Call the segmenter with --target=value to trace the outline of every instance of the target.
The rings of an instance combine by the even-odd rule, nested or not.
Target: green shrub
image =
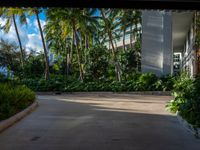
[[[171,75],[167,75],[160,78],[160,79],[162,82],[162,89],[165,91],[172,91],[173,89],[173,87],[175,83],[175,77]]]
[[[35,91],[63,91],[67,92],[94,91],[111,91],[115,92],[130,91],[162,91],[171,90],[173,85],[174,81],[173,77],[164,77],[160,78],[160,79],[153,74],[151,73],[147,73],[143,74],[139,73],[136,72],[131,75],[128,80],[124,80],[120,82],[110,79],[101,78],[97,80],[84,80],[83,82],[76,80],[72,77],[71,76],[67,77],[60,75],[51,75],[51,79],[47,81],[44,78],[26,79],[21,80],[21,84],[24,84],[31,89]]]
[[[169,102],[166,106],[168,110],[175,113],[175,112],[179,111],[180,115],[184,118],[190,123],[194,125],[194,127],[200,127],[200,95],[199,91],[200,85],[200,77],[199,77],[195,80],[191,79],[188,75],[188,74],[184,72],[179,75],[181,76],[176,77],[176,79],[174,83],[174,88],[173,93],[174,99]]]
[[[187,89],[191,91],[188,92],[188,94],[186,98],[187,99],[185,103],[182,103],[184,104],[180,106],[180,115],[184,118],[190,123],[194,125],[194,127],[200,127],[200,91],[199,93],[200,85],[200,77],[197,77],[193,84],[193,86],[194,87]],[[187,87],[188,88],[188,84]]]
[[[191,101],[192,92],[194,87],[193,85],[193,81],[188,75],[186,72],[184,72],[179,75],[181,76],[177,76],[175,81],[174,84],[172,93],[174,97],[174,100],[170,101],[167,105],[168,106],[166,106],[168,110],[173,111],[171,112],[181,111],[181,109],[185,103],[187,103],[190,99]]]
[[[35,93],[29,89],[25,86],[19,85],[15,86],[11,84],[5,84],[1,83],[0,86],[0,120],[6,119],[7,118],[24,109],[32,103],[35,99]]]
[[[158,79],[155,74],[151,73],[144,73],[143,75],[142,73],[138,80],[136,84],[137,86],[136,85],[136,90],[141,91],[150,91],[155,89],[155,83],[156,83]]]

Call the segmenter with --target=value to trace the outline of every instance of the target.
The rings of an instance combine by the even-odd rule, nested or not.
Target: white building
[[[152,72],[159,76],[176,73],[182,70],[187,70],[190,74],[193,78],[197,73],[199,67],[196,53],[195,44],[195,12],[187,12],[181,11],[183,12],[165,11],[154,11],[156,10],[148,11],[142,11],[142,48],[141,52],[142,62],[142,72]]]
[[[141,34],[141,24],[138,24],[138,28],[139,32],[138,30],[137,35],[134,36],[134,34],[130,31],[132,30],[129,28],[131,27],[127,28],[125,36],[125,46],[126,48],[130,48],[130,44],[132,41],[132,44],[133,46],[136,41],[136,36],[138,35],[139,37]],[[119,32],[118,33],[119,38],[114,38],[113,43],[114,41],[114,47],[117,48],[123,48],[123,32],[119,29],[115,32]],[[108,49],[111,49],[111,44],[112,43],[108,42],[108,38],[107,41],[105,44]],[[135,26],[133,24],[132,29],[133,31],[135,27]],[[132,37],[129,36],[131,36],[130,32],[131,33],[133,34],[132,35]],[[129,39],[131,38],[131,40]]]

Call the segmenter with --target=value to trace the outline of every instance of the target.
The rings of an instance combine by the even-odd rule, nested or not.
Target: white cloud
[[[5,19],[0,18],[0,23],[1,25],[5,25],[6,21]]]
[[[28,25],[31,26],[32,24],[31,20],[28,18],[26,20]]]
[[[18,43],[18,41],[16,31],[13,23],[10,28],[10,31],[8,33],[4,33],[4,31],[2,30],[0,30],[0,38],[2,38],[6,40],[8,40],[12,42]],[[28,39],[26,26],[24,25],[20,25],[17,19],[16,24],[17,22],[17,26],[18,32],[23,46],[24,45],[27,43]],[[6,19],[1,19],[0,21],[4,22],[5,20]]]
[[[38,52],[41,51],[42,51],[42,42],[41,38],[39,34],[28,34],[28,41],[26,45],[26,49],[30,50],[31,49],[32,49]]]
[[[40,35],[38,28],[37,20],[34,20],[33,22],[29,19],[27,19],[27,25],[20,25],[19,21],[18,20],[16,21],[17,23],[18,30],[22,44],[22,47],[26,48],[27,52],[28,51],[31,49],[36,51],[38,51],[36,52],[43,51],[42,43]],[[11,42],[15,42],[18,46],[18,41],[15,29],[13,24],[12,24],[9,32],[8,33],[4,33],[4,31],[0,30],[0,38],[2,38]],[[44,25],[47,23],[43,20],[40,20],[42,28],[44,28]],[[5,19],[0,18],[0,21],[1,25],[5,24]],[[35,33],[28,33],[28,29],[31,29],[29,28],[34,29]]]

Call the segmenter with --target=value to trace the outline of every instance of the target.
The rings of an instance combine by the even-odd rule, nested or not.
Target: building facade
[[[183,70],[187,70],[191,77],[195,77],[199,71],[199,53],[195,45],[196,33],[196,27],[197,29],[196,23],[197,17],[196,12],[189,12],[161,11],[142,11],[142,48],[141,52],[142,62],[142,67],[141,65],[142,72],[154,72],[157,76],[161,76],[169,74],[176,74]]]

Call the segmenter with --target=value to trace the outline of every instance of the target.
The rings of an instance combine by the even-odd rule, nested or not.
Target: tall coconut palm
[[[21,24],[25,24],[27,23],[26,21],[25,10],[21,8],[0,8],[0,17],[3,17],[1,18],[6,19],[6,23],[1,28],[7,33],[9,32],[12,24],[13,22],[15,30],[17,37],[17,38],[19,45],[21,56],[21,65],[23,69],[25,58],[24,53],[25,55],[25,53],[22,47],[22,43],[20,37],[20,36],[17,25],[16,20],[16,16],[19,16],[19,19]]]
[[[50,79],[49,67],[49,63],[48,52],[46,46],[44,37],[43,32],[40,21],[39,17],[39,13],[43,12],[42,11],[41,9],[37,8],[31,8],[27,9],[27,10],[30,16],[35,15],[36,17],[36,18],[38,25],[39,30],[42,41],[43,48],[44,52],[45,60],[45,79],[48,80]]]
[[[78,42],[78,35],[77,37],[78,26],[77,28],[78,23],[77,19],[79,14],[80,14],[80,10],[78,9],[73,9],[67,8],[63,9],[51,8],[47,10],[47,20],[50,20],[54,22],[56,21],[57,24],[61,26],[62,31],[61,35],[60,35],[62,39],[67,39],[69,36],[70,35],[72,40],[71,43],[71,48],[69,56],[69,64],[68,64],[71,71],[71,65],[72,63],[74,44],[77,52],[77,56],[79,68],[80,74],[80,79],[83,80],[83,73],[81,65],[80,54]],[[57,19],[59,15],[59,22]],[[67,55],[68,55],[67,51],[66,54]],[[66,57],[67,59],[67,56]]]
[[[86,56],[86,52],[87,54],[88,52],[89,47],[93,45],[93,41],[95,33],[97,33],[99,28],[100,28],[100,25],[98,19],[100,18],[97,16],[95,16],[97,9],[85,8],[81,10],[81,19],[79,21],[78,25],[78,29],[80,40],[80,41],[82,44],[83,45],[81,49],[82,49],[82,55],[84,56],[84,60],[85,64],[87,60]]]
[[[76,50],[77,60],[79,68],[80,76],[80,80],[83,80],[83,65],[82,61],[83,49],[83,45],[86,49],[87,48],[89,44],[88,43],[90,36],[92,36],[92,32],[94,33],[95,24],[99,22],[91,15],[95,13],[94,12],[93,9],[80,9],[76,8],[72,9],[72,8],[59,9],[55,8],[52,8],[47,10],[47,20],[51,20],[55,23],[55,20],[58,26],[60,24],[62,32],[62,39],[69,39],[69,35],[71,38],[71,49],[69,55],[69,66],[71,66],[72,62],[73,51]],[[56,21],[56,17],[57,19],[59,15],[59,19]],[[85,42],[82,41],[86,40],[85,41]]]
[[[123,48],[124,52],[126,51],[126,47],[124,46],[126,46],[125,42],[127,27],[128,29],[130,22],[129,24],[128,18],[129,20],[129,14],[128,16],[127,10],[121,10],[120,13],[120,21],[121,25],[120,29],[123,33],[123,39],[122,40],[123,44]]]
[[[63,23],[57,19],[60,19],[58,18],[55,20],[49,19],[49,14],[48,17],[47,22],[44,28],[45,36],[45,38],[48,44],[49,50],[53,52],[58,56],[63,56],[64,53],[65,57],[65,72],[67,76],[69,73],[69,63],[68,58],[69,60],[68,51],[69,43],[67,39],[65,38],[63,38],[63,32],[61,23]]]
[[[117,12],[118,14],[117,10],[108,10],[107,12],[107,16],[106,18],[105,9],[100,9],[101,14],[104,24],[104,29],[108,36],[109,41],[111,45],[112,56],[115,67],[116,77],[118,81],[121,81],[121,71],[119,62],[117,61],[116,50],[114,46],[113,37],[113,33],[116,28],[119,27],[120,24],[116,18],[117,16]]]
[[[141,12],[136,10],[128,9],[124,10],[122,10],[121,13],[120,21],[121,23],[121,29],[123,32],[123,46],[125,50],[125,38],[126,30],[130,29],[129,30],[128,33],[129,33],[130,37],[129,35],[130,39],[129,37],[130,42],[129,42],[130,44],[130,48],[133,49],[133,37],[135,38],[137,37],[137,33],[139,30],[138,25],[141,24]]]

